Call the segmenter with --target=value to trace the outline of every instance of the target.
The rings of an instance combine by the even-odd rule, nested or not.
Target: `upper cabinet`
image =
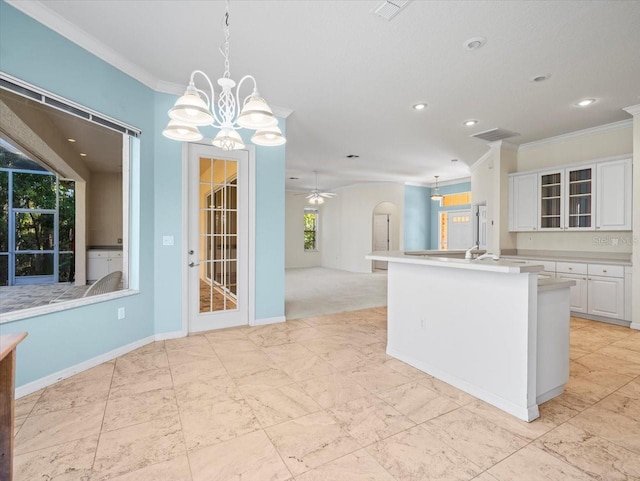
[[[509,215],[511,231],[522,231],[537,230],[538,220],[538,211],[536,202],[538,186],[538,175],[534,173],[510,177],[510,210]]]
[[[540,215],[536,221],[537,225],[540,230],[560,230],[565,226],[564,219],[563,184],[564,174],[564,170],[558,170],[554,171],[542,172],[539,175],[539,181],[540,189],[539,194],[534,193],[533,199],[539,198],[540,208]]]
[[[564,227],[568,230],[593,230],[595,226],[594,219],[594,210],[595,202],[593,202],[596,178],[595,174],[596,170],[595,165],[590,165],[577,168],[569,168],[565,170],[566,179],[565,188],[565,218]]]
[[[632,162],[630,158],[622,160],[597,164],[597,180],[596,229],[605,230],[632,230]]]
[[[545,171],[511,174],[509,181],[510,196],[509,217],[510,221],[509,230],[514,232],[525,231],[609,230],[631,230],[632,177],[631,172],[631,159],[596,162],[592,164],[558,168]]]

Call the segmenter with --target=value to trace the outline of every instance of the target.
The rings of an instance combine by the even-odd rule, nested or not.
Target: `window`
[[[458,206],[463,205],[467,205],[471,204],[471,192],[464,192],[462,193],[444,195],[442,201],[442,206],[445,207]]]
[[[138,286],[139,142],[136,138],[141,133],[133,128],[13,78],[0,73],[0,102],[3,108],[3,131],[0,140],[0,299],[0,323],[60,310],[98,301],[104,296],[82,299],[88,285],[112,271],[119,270],[123,273],[120,289],[127,290]]]
[[[316,209],[305,208],[304,213],[304,251],[318,251],[317,244],[318,216],[318,210]]]

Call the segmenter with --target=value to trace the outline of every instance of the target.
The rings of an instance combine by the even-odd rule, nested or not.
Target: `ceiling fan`
[[[322,192],[318,190],[318,186],[317,181],[318,172],[314,170],[315,178],[315,187],[306,197],[309,203],[315,205],[323,204],[326,198],[331,198],[337,195],[336,193],[326,192]],[[296,194],[299,195],[305,195],[303,194]]]

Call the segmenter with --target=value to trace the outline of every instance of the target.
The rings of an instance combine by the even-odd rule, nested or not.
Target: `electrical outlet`
[[[125,317],[125,308],[123,307],[119,307],[117,311],[117,316],[118,320],[124,319]]]
[[[617,238],[612,238],[611,241],[611,245],[614,246],[618,246],[619,244],[619,239]]]
[[[172,236],[163,236],[163,246],[173,246],[174,244],[174,237]]]

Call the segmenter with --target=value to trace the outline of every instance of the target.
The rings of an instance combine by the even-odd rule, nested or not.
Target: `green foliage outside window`
[[[313,250],[317,250],[317,241],[316,237],[317,231],[317,219],[318,215],[317,211],[305,211],[304,216],[304,251]]]

